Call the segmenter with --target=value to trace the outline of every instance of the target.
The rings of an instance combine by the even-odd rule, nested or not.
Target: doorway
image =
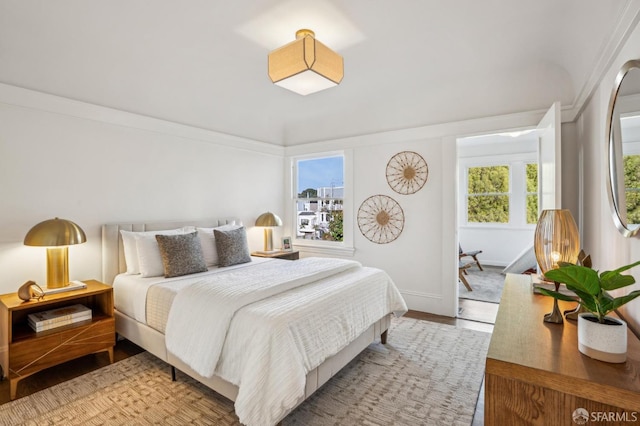
[[[475,257],[459,256],[458,301],[458,318],[494,324],[504,283],[503,269],[511,264],[532,242],[538,215],[538,134],[535,128],[522,131],[499,133],[457,139],[458,183],[458,234],[459,248],[463,254],[478,252]]]

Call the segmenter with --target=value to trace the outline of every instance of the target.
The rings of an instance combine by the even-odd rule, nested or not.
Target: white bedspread
[[[219,376],[240,387],[235,403],[235,411],[242,423],[251,426],[274,425],[305,398],[305,386],[306,374],[340,351],[376,321],[391,312],[399,316],[407,311],[406,303],[386,272],[371,268],[357,268],[331,277],[320,282],[298,288],[247,306],[239,311],[232,321],[217,371]]]
[[[306,258],[294,262],[288,261],[264,263],[261,267],[244,268],[240,271],[234,270],[205,277],[184,288],[176,295],[169,313],[166,329],[166,343],[168,351],[175,355],[203,377],[213,377],[231,320],[238,309],[249,304],[343,271],[361,266],[358,262],[340,259],[314,258]]]
[[[304,398],[306,374],[337,353],[379,319],[391,312],[401,316],[407,309],[404,300],[387,274],[379,269],[361,267],[357,262],[336,259],[307,258],[292,262],[274,262],[246,269],[241,273],[232,271],[199,281],[183,289],[176,295],[167,326],[166,340],[168,349],[201,375],[208,377],[215,374],[238,386],[239,392],[235,402],[235,411],[242,423],[251,426],[275,424]]]

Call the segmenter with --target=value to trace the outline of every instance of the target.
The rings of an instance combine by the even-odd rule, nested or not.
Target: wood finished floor
[[[96,354],[88,355],[42,371],[20,381],[17,390],[17,399],[74,378],[110,364],[106,352]],[[447,317],[415,311],[410,311],[405,315],[411,318],[456,326],[490,333],[494,329],[492,324],[464,319]],[[116,362],[139,353],[144,350],[126,339],[117,342],[114,351],[114,361]],[[484,405],[484,384],[483,382],[472,426],[483,425]],[[8,380],[2,380],[0,384],[0,405],[10,401],[10,392]],[[484,315],[481,305],[473,304],[472,309],[476,310],[479,315]]]

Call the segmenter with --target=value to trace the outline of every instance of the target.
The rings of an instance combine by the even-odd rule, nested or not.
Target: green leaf
[[[543,288],[539,288],[539,292],[544,295],[548,296],[553,297],[560,300],[572,302],[576,302],[576,301],[575,297],[573,297],[557,292],[549,290]]]
[[[640,296],[640,290],[635,290],[628,294],[627,295],[616,298],[614,298],[612,302],[612,306],[611,310],[614,310],[620,307],[634,299]]]
[[[568,265],[552,270],[545,272],[545,278],[565,284],[574,288],[582,291],[591,295],[596,295],[600,292],[599,278],[597,272],[592,269],[576,265]]]
[[[601,312],[603,316],[606,315],[614,309],[613,305],[614,301],[614,298],[607,293],[606,292],[602,292],[602,293],[597,299],[600,307],[599,311]]]
[[[597,310],[596,303],[596,299],[597,298],[592,295],[579,290],[574,290],[568,287],[571,290],[575,292],[580,299],[580,303],[588,310],[591,312],[595,312]]]
[[[613,290],[627,286],[635,283],[635,279],[633,276],[608,273],[608,271],[601,275],[601,287],[605,290]]]
[[[637,262],[621,267],[613,271],[606,271],[602,273],[602,275],[609,274],[619,274],[636,266],[640,265],[640,261],[637,261]]]

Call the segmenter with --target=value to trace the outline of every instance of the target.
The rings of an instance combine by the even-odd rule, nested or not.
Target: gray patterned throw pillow
[[[250,262],[251,258],[248,245],[245,227],[239,227],[239,228],[228,230],[219,230],[214,228],[215,241],[219,259],[218,265],[221,267]]]
[[[196,232],[178,235],[155,235],[157,240],[161,255],[164,268],[164,275],[166,278],[186,275],[194,273],[207,271],[207,267],[202,252],[200,241]]]

